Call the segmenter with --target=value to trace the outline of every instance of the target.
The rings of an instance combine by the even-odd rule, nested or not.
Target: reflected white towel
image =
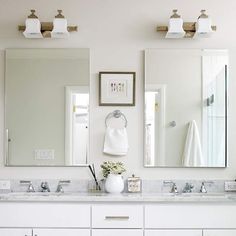
[[[201,144],[198,129],[196,122],[194,120],[189,123],[189,125],[185,145],[183,156],[183,164],[184,166],[193,167],[204,166],[204,160],[203,158]]]
[[[110,155],[121,156],[123,156],[127,154],[129,146],[128,143],[128,137],[126,128],[122,128],[118,129],[107,127],[106,131],[104,144],[104,148],[103,152]]]

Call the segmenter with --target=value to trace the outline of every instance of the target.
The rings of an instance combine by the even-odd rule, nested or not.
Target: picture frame
[[[136,73],[134,72],[117,72],[101,71],[103,72],[99,72],[99,106],[135,106],[135,87]]]

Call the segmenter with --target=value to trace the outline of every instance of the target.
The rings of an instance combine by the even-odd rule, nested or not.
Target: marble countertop
[[[166,193],[141,193],[137,194],[127,193],[118,194],[96,193],[81,193],[77,192],[69,193],[44,193],[38,192],[34,193],[14,192],[12,193],[0,194],[0,202],[82,202],[87,202],[91,203],[96,202],[121,202],[125,203],[136,202],[142,202],[146,203],[151,202],[161,203],[170,202],[211,202],[236,203],[236,193],[208,193],[204,194],[196,193],[176,194]]]

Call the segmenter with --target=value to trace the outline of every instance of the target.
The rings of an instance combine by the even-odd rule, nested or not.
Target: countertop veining
[[[135,194],[127,193],[119,194],[95,193],[59,193],[43,193],[39,192],[33,193],[16,192],[12,193],[0,194],[0,202],[82,202],[119,202],[142,202],[146,203],[151,202],[161,203],[170,202],[205,202],[209,203],[213,202],[236,203],[236,193],[211,193],[203,194],[197,193],[179,194],[157,193],[141,193]]]

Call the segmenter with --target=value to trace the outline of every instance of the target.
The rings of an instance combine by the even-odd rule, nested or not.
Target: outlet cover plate
[[[225,191],[228,192],[235,192],[236,190],[236,181],[228,181],[226,182],[225,183]]]
[[[11,186],[10,181],[8,180],[0,180],[0,190],[10,190]]]

